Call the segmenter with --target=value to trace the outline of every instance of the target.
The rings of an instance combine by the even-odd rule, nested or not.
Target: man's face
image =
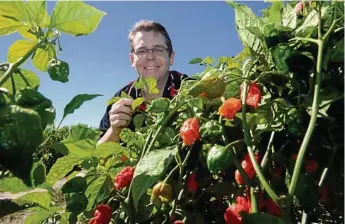
[[[160,33],[156,33],[153,31],[148,32],[144,31],[139,31],[135,36],[133,40],[133,46],[135,51],[130,54],[130,58],[132,65],[132,67],[136,69],[136,71],[144,77],[152,76],[159,80],[167,74],[169,70],[169,66],[173,64],[174,58],[174,51],[169,58],[169,54],[165,40],[165,37]],[[148,48],[150,50],[147,52]]]

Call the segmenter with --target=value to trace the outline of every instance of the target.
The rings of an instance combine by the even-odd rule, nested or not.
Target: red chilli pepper
[[[90,219],[89,223],[87,224],[109,224],[111,220],[112,214],[111,208],[109,206],[105,205],[98,205],[94,213],[94,218]]]
[[[188,177],[187,182],[187,191],[192,193],[196,193],[198,189],[198,183],[196,179],[196,173],[193,173]]]
[[[185,120],[180,129],[180,135],[183,140],[183,143],[188,146],[192,145],[196,140],[200,139],[200,135],[199,131],[200,127],[198,120],[199,119],[194,118],[190,118],[186,120]]]
[[[259,86],[255,83],[253,82],[249,84],[249,89],[247,94],[246,103],[246,104],[255,108],[256,109],[261,101],[261,99],[262,95]],[[241,97],[242,99],[244,88],[243,90],[243,85],[241,85]]]
[[[132,180],[135,169],[134,167],[128,166],[126,167],[118,173],[114,179],[114,186],[116,190],[119,190],[125,187],[129,186]]]
[[[219,107],[218,111],[220,115],[224,117],[229,119],[233,119],[236,113],[241,110],[242,106],[241,104],[241,100],[236,98],[230,98],[226,100],[225,100],[221,106]]]

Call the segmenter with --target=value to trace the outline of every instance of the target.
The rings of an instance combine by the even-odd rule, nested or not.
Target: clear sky
[[[69,63],[70,69],[69,83],[62,83],[51,80],[48,73],[40,72],[32,66],[30,60],[23,67],[38,73],[41,83],[39,91],[52,100],[57,111],[56,124],[60,121],[65,106],[75,95],[83,93],[104,95],[84,103],[81,107],[65,119],[62,125],[68,125],[82,123],[97,127],[105,111],[106,101],[112,97],[116,91],[131,81],[136,79],[137,74],[130,64],[129,55],[128,32],[135,22],[144,19],[152,20],[162,23],[166,28],[172,40],[173,46],[176,53],[175,62],[171,69],[189,75],[201,72],[204,68],[199,65],[191,65],[187,63],[194,57],[205,57],[234,56],[242,50],[243,46],[238,37],[234,23],[234,10],[223,1],[199,2],[186,2],[182,1],[160,2],[153,1],[146,2],[91,1],[87,3],[107,13],[103,18],[95,32],[85,36],[76,37],[62,33],[61,41],[63,52],[58,54],[58,58]],[[0,37],[0,62],[7,61],[7,50],[13,42],[22,38],[17,33],[12,35]],[[267,3],[251,1],[240,2],[247,5],[256,13],[267,7]],[[48,9],[49,15],[56,2],[48,1]]]

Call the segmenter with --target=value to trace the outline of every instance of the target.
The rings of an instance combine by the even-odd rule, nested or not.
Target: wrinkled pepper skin
[[[180,129],[180,135],[182,139],[184,144],[188,146],[192,145],[196,140],[200,139],[200,126],[197,118],[190,118],[186,120],[185,120]]]
[[[212,121],[209,121],[202,126],[201,126],[200,130],[201,138],[204,139],[210,139],[219,137],[223,135],[224,130],[220,123],[216,121],[210,120]]]
[[[208,153],[207,160],[207,164],[208,168],[211,173],[216,173],[228,168],[229,168],[232,163],[232,154],[230,150],[225,148],[224,146],[216,145],[214,145],[210,150]]]
[[[165,182],[159,182],[154,186],[152,190],[151,201],[155,203],[157,202],[160,203],[170,203],[173,199],[173,191],[171,185]]]

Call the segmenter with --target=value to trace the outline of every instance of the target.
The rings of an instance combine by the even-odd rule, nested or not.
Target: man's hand
[[[112,105],[111,109],[109,112],[109,119],[111,126],[115,132],[116,129],[127,127],[131,119],[133,112],[131,108],[133,101],[132,99],[126,99],[122,98]]]

